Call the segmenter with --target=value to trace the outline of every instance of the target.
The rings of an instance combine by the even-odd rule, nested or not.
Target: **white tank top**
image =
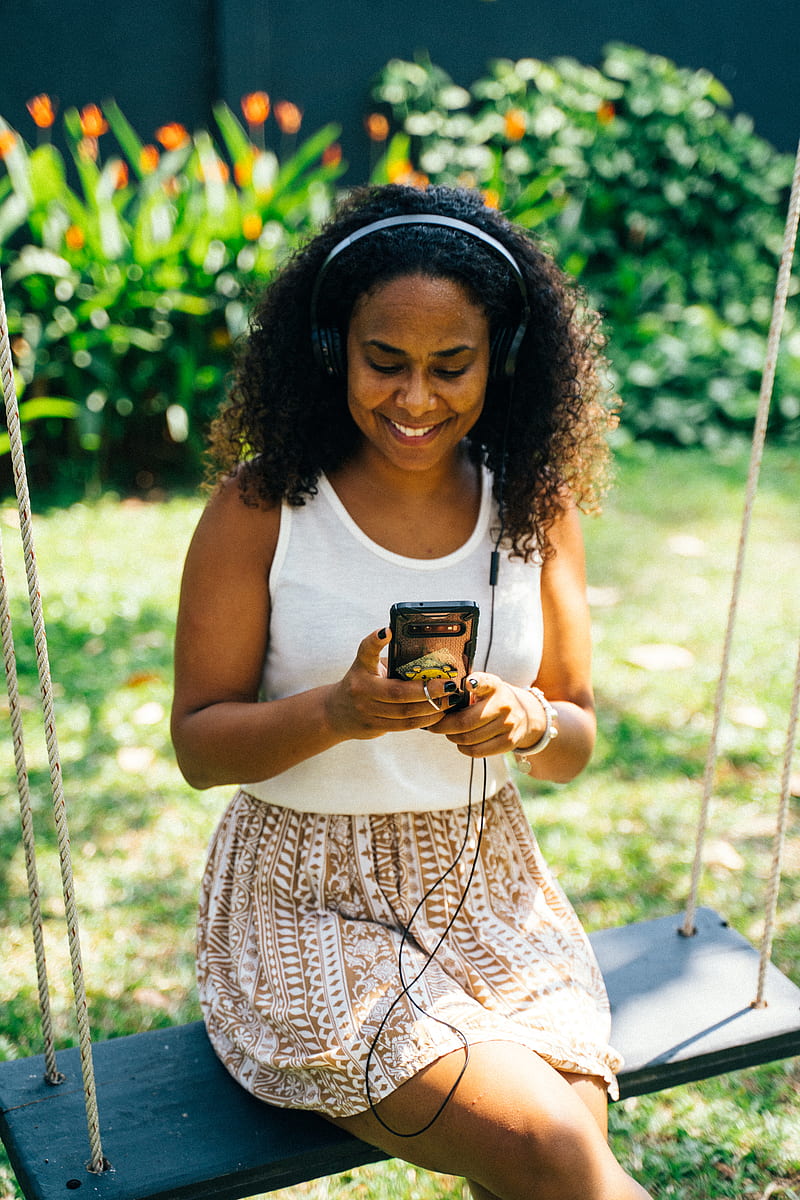
[[[388,623],[390,606],[397,601],[469,600],[479,603],[480,613],[475,669],[483,671],[490,629],[491,595],[489,576],[494,509],[490,474],[483,472],[480,513],[472,535],[456,552],[434,560],[400,556],[371,541],[349,515],[327,478],[320,477],[318,494],[302,507],[282,506],[279,537],[269,580],[271,619],[261,693],[266,701],[337,681],[351,666],[361,639]],[[390,733],[376,739],[346,741],[266,781],[242,785],[247,792],[267,802],[305,812],[364,814],[450,809],[467,805],[470,763],[445,737],[422,730]],[[487,669],[515,685],[528,687],[537,676],[542,652],[543,632],[539,564],[512,559],[502,552],[495,600],[494,633]],[[495,793],[509,777],[504,756],[488,757],[487,796]],[[477,763],[473,801],[480,797],[482,767]]]

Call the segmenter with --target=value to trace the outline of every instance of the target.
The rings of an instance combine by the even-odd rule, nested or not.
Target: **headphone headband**
[[[403,226],[431,226],[459,231],[486,245],[506,261],[521,297],[522,313],[517,328],[503,328],[493,337],[491,371],[493,377],[513,378],[518,350],[526,331],[529,315],[528,294],[524,278],[518,264],[510,252],[495,238],[478,227],[459,219],[435,214],[405,214],[381,219],[361,227],[334,245],[323,262],[312,289],[310,308],[312,348],[316,361],[330,377],[344,377],[346,370],[346,359],[341,331],[334,328],[319,326],[317,316],[318,301],[324,281],[332,264],[341,254],[363,238],[387,229]]]

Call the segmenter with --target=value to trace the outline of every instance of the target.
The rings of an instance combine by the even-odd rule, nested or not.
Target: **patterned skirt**
[[[383,1099],[434,1060],[469,1043],[506,1040],[531,1049],[559,1070],[602,1077],[614,1097],[620,1058],[608,1044],[610,1017],[607,996],[593,952],[569,902],[549,872],[527,822],[514,786],[509,784],[487,802],[478,855],[479,812],[467,808],[423,813],[352,816],[304,813],[266,804],[239,790],[215,832],[203,883],[198,932],[198,977],[200,998],[211,1043],[230,1073],[255,1096],[279,1106],[314,1109],[331,1116],[350,1116]]]

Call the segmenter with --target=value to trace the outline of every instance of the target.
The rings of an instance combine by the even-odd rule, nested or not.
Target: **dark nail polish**
[[[452,693],[458,691],[458,684],[452,680],[445,683],[444,688],[445,693]]]
[[[378,632],[378,636],[380,640],[384,640],[387,635],[387,630],[385,627]]]

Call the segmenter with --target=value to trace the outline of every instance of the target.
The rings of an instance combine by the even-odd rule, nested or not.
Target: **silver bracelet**
[[[517,766],[522,773],[529,774],[532,766],[529,759],[543,751],[558,734],[558,713],[539,688],[532,686],[527,689],[541,703],[546,719],[546,727],[539,740],[532,747],[517,749],[513,751]]]

